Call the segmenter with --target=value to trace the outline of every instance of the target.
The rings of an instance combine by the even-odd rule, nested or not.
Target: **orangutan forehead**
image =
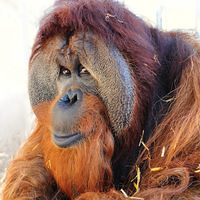
[[[66,58],[71,58],[69,57],[77,52],[75,51],[79,51],[84,52],[84,49],[89,47],[90,49],[91,43],[102,47],[103,46],[107,48],[110,48],[101,40],[97,39],[97,38],[93,33],[89,32],[77,32],[67,38],[62,35],[56,35],[51,38],[48,40],[46,42],[40,49],[33,58],[32,60],[39,54],[45,52],[45,56],[54,54],[54,56],[59,53],[66,56]],[[86,56],[86,55],[87,54],[83,55]]]
[[[35,61],[36,56],[42,57],[43,61],[45,58],[45,64],[42,68],[47,64],[52,65],[53,62],[57,62],[59,60],[63,65],[68,66],[72,65],[74,61],[75,62],[79,62],[87,68],[94,77],[98,79],[95,72],[100,70],[106,73],[107,69],[109,70],[112,63],[117,66],[117,60],[123,60],[125,66],[126,61],[122,57],[122,56],[117,49],[114,44],[108,46],[105,41],[102,40],[94,34],[90,32],[76,32],[68,38],[61,35],[56,35],[49,39],[32,58],[30,68]],[[94,65],[95,61],[99,61],[100,65]],[[126,70],[123,66],[121,67]],[[106,60],[105,62],[105,58],[107,58]],[[129,75],[129,70],[128,73]]]

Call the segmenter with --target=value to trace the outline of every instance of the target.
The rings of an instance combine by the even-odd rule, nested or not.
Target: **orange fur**
[[[197,199],[200,195],[200,174],[198,170],[200,162],[200,91],[200,61],[199,56],[195,55],[195,54],[188,58],[188,66],[183,73],[179,87],[177,88],[175,96],[169,112],[160,125],[156,128],[154,136],[150,138],[146,146],[152,151],[145,166],[148,167],[144,174],[141,183],[141,194],[138,195],[147,199],[177,199],[178,197],[186,199]],[[142,155],[147,158],[147,150],[145,149]],[[165,152],[163,157],[161,157],[163,147],[165,147]],[[157,171],[150,170],[154,168],[161,168]],[[141,161],[140,157],[137,164],[140,165]]]
[[[104,106],[98,98],[93,96],[88,96],[83,99],[86,99],[85,104],[86,111],[79,124],[81,124],[79,128],[81,132],[90,133],[90,135],[85,135],[86,139],[77,146],[65,149],[58,148],[53,142],[51,136],[51,132],[46,119],[44,120],[44,124],[38,122],[35,130],[22,148],[18,156],[13,161],[8,169],[3,195],[3,199],[21,199],[19,200],[28,199],[35,199],[41,197],[46,199],[55,194],[51,194],[51,183],[46,180],[51,180],[54,182],[53,176],[60,189],[73,199],[81,193],[89,191],[98,191],[103,192],[110,188],[112,180],[112,172],[110,163],[114,147],[113,138],[108,127],[108,117],[106,112]],[[42,112],[48,113],[51,108],[48,103],[42,103],[44,104],[39,106]],[[41,116],[41,122],[44,117]]]
[[[72,198],[76,195],[78,195],[87,191],[104,191],[106,187],[110,187],[112,180],[112,173],[111,169],[110,162],[113,152],[114,145],[112,136],[110,131],[106,123],[104,117],[108,114],[102,113],[105,109],[100,101],[95,97],[85,97],[86,101],[85,107],[86,113],[82,117],[81,121],[78,123],[80,127],[78,128],[80,133],[86,133],[85,135],[86,139],[75,147],[64,149],[58,148],[53,142],[51,138],[51,132],[47,130],[44,133],[42,142],[42,146],[44,153],[46,166],[50,172],[54,177],[59,187],[67,194]],[[87,133],[91,133],[88,136]]]

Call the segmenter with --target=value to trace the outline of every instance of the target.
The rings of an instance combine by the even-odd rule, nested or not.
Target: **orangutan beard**
[[[69,196],[73,199],[81,193],[92,191],[105,191],[107,187],[109,190],[112,181],[111,158],[113,154],[114,150],[114,140],[110,130],[105,122],[105,115],[101,113],[103,113],[104,108],[99,101],[95,100],[94,99],[90,101],[87,99],[88,104],[86,105],[88,112],[81,118],[79,130],[81,133],[85,133],[85,139],[78,144],[69,148],[60,148],[55,145],[52,139],[51,135],[51,131],[47,130],[43,130],[44,136],[43,134],[42,147],[44,153],[45,163],[47,170],[51,176],[53,176],[59,188],[63,191]]]

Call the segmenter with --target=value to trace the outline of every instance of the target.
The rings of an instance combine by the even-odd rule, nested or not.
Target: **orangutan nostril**
[[[70,100],[67,95],[65,95],[59,100],[66,103],[69,103],[70,101]]]
[[[77,100],[77,94],[75,94],[72,98],[68,97],[68,99],[69,99],[71,104],[75,103]]]

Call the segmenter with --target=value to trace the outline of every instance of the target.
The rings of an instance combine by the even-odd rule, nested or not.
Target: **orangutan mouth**
[[[62,148],[68,148],[73,146],[80,142],[83,138],[82,134],[80,133],[73,134],[59,133],[53,133],[52,135],[54,143],[59,147]]]

